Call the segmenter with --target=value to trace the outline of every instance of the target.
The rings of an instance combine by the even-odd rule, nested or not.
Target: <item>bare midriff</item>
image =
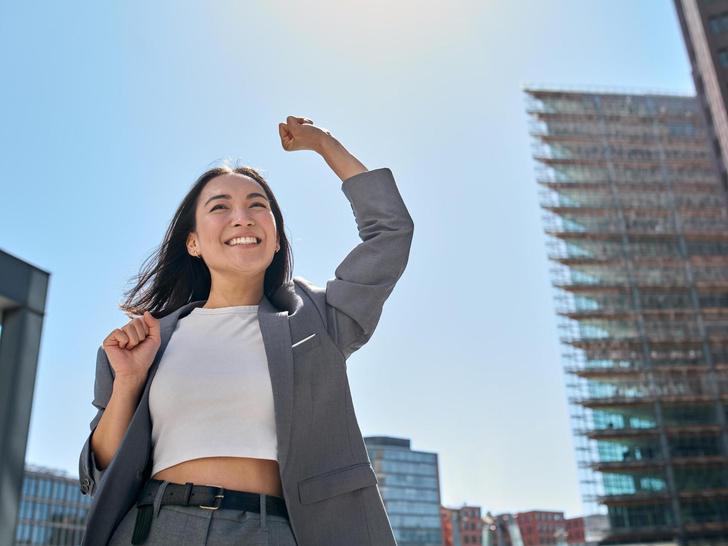
[[[283,496],[278,463],[274,460],[237,457],[211,457],[190,460],[162,470],[151,476],[155,479],[183,484],[189,482],[199,485],[214,485],[228,489],[258,493],[282,497]]]

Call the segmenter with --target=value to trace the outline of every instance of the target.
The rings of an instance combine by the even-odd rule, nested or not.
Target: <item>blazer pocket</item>
[[[312,334],[308,336],[305,336],[300,340],[296,342],[292,345],[292,355],[294,359],[299,356],[306,353],[311,350],[317,347],[320,343],[320,335],[316,334]]]
[[[298,485],[300,502],[304,504],[309,504],[359,489],[377,484],[376,475],[370,463],[359,463],[300,481]]]

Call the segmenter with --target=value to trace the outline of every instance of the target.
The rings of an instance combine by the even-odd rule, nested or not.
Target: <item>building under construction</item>
[[[603,543],[725,544],[728,540],[728,436],[724,400],[728,403],[728,230],[726,197],[711,162],[711,154],[698,102],[694,97],[566,91],[531,87],[526,92],[545,219],[567,379],[583,494],[587,512],[600,511],[609,515],[610,528]]]

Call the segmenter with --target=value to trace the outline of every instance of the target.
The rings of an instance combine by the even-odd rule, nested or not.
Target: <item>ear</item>
[[[188,234],[186,243],[187,249],[189,254],[193,257],[199,256],[200,252],[199,248],[196,233],[192,232]]]

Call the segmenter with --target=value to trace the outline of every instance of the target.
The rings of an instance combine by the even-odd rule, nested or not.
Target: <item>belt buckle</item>
[[[216,485],[211,485],[208,487],[215,487],[219,489],[219,493],[214,496],[215,500],[213,506],[208,506],[198,505],[200,508],[210,510],[218,510],[220,507],[223,497],[224,499],[224,493],[223,495],[224,490],[222,486]]]

